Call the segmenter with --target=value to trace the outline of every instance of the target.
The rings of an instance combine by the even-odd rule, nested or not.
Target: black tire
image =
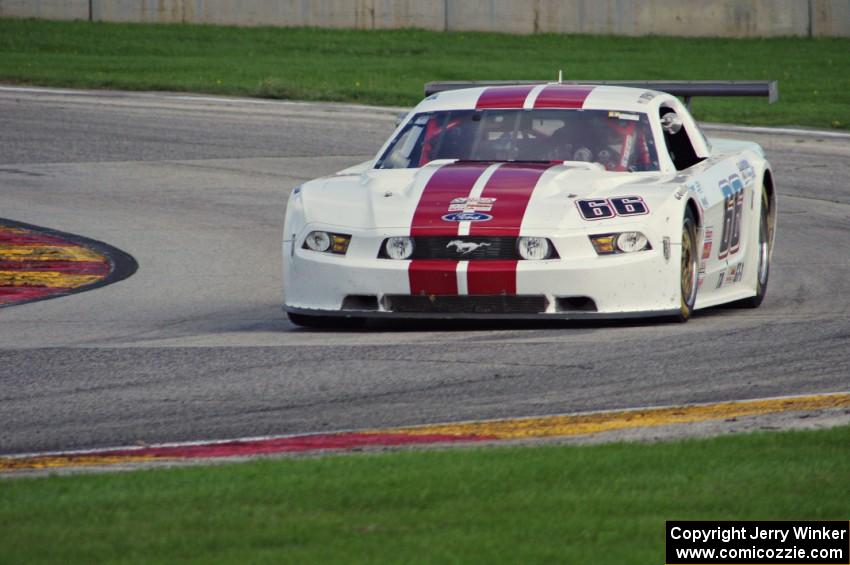
[[[697,294],[699,269],[698,241],[697,236],[697,222],[691,209],[687,207],[682,224],[682,239],[679,276],[680,290],[680,303],[679,312],[671,318],[673,322],[684,323],[691,319]]]
[[[353,318],[333,316],[318,316],[306,315],[288,312],[287,316],[292,323],[298,326],[317,329],[352,329],[362,327],[366,321],[360,318]]]
[[[764,186],[762,189],[758,247],[759,254],[757,266],[757,282],[756,295],[737,302],[738,305],[745,308],[756,308],[760,306],[766,295],[768,285],[771,249],[773,230],[770,201],[767,190]]]

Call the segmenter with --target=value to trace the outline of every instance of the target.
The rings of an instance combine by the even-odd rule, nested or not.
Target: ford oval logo
[[[473,222],[488,221],[492,219],[491,215],[479,212],[457,212],[442,216],[442,221],[453,222],[457,222],[468,221]]]

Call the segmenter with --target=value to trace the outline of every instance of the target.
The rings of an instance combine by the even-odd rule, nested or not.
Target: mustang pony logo
[[[480,248],[485,247],[489,247],[491,243],[481,242],[483,243],[469,242],[464,242],[460,240],[452,240],[447,244],[446,248],[455,247],[457,252],[464,255],[471,253]]]

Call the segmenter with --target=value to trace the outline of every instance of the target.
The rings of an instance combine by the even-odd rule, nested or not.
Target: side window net
[[[704,160],[697,155],[685,127],[680,127],[676,133],[669,133],[666,129],[664,132],[664,139],[667,150],[674,165],[677,170],[684,170]],[[676,112],[672,109],[667,107],[661,107],[659,117],[663,119],[667,115]]]

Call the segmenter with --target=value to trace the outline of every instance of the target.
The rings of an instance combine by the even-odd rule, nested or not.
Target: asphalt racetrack
[[[0,87],[0,217],[102,240],[134,256],[139,271],[122,282],[70,296],[0,309],[0,454],[338,430],[845,391],[850,387],[850,136],[729,133],[762,142],[775,169],[779,195],[778,237],[768,296],[760,310],[721,308],[700,312],[686,325],[639,321],[594,323],[398,324],[357,331],[314,331],[292,327],[281,310],[280,238],[287,195],[300,182],[369,159],[392,130],[397,111],[349,106],[218,99],[170,94],[84,93]]]

